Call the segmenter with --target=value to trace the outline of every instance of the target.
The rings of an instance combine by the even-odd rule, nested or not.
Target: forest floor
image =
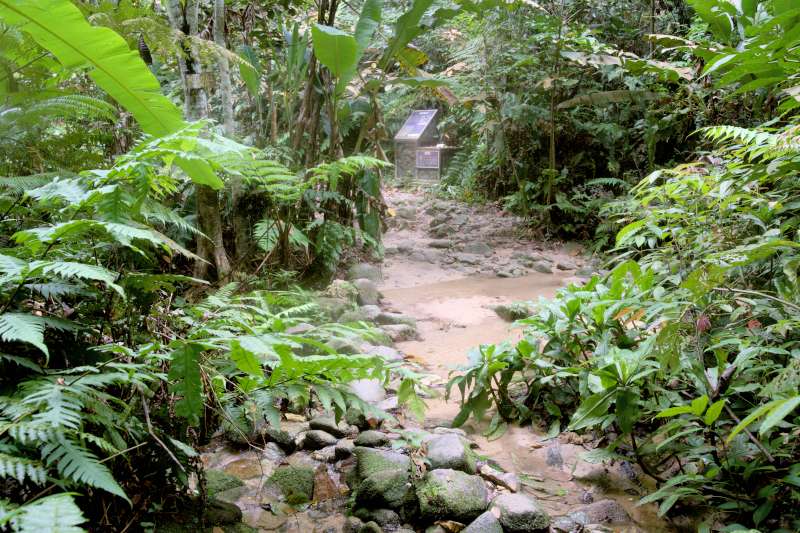
[[[458,396],[445,401],[444,392],[449,372],[466,363],[468,352],[477,345],[516,339],[522,334],[494,310],[499,306],[553,296],[559,287],[585,279],[593,267],[578,244],[556,245],[535,241],[523,235],[521,221],[491,206],[472,206],[457,202],[432,199],[418,192],[391,190],[385,194],[392,216],[385,239],[386,257],[374,282],[380,293],[380,316],[407,317],[415,327],[382,326],[395,341],[393,348],[382,347],[381,354],[389,350],[410,369],[427,375],[423,381],[439,394],[425,399],[428,408],[423,422],[396,410],[396,384],[384,390],[375,383],[359,383],[356,393],[395,414],[396,420],[379,426],[387,440],[413,457],[419,455],[404,442],[409,430],[425,433],[424,443],[454,431],[469,442],[479,460],[477,473],[484,478],[491,494],[518,492],[535,497],[554,522],[554,531],[669,531],[657,518],[653,506],[636,507],[635,502],[647,492],[646,482],[636,466],[625,462],[591,464],[580,457],[595,446],[590,438],[568,432],[548,439],[545,428],[511,426],[500,438],[490,441],[482,435],[487,423],[470,421],[460,430],[448,429],[459,409]],[[299,451],[269,443],[264,447],[236,451],[223,444],[210,447],[203,459],[209,469],[242,480],[243,484],[212,495],[241,507],[245,523],[259,531],[359,531],[361,521],[344,516],[347,503],[347,472],[354,468],[345,448],[374,432],[349,433],[346,425],[328,429],[336,438],[325,446],[298,445]],[[270,490],[272,475],[281,464],[314,469],[313,505],[297,508],[281,503],[280,491]],[[309,443],[303,432],[327,428],[320,417],[291,415],[284,428],[294,441]],[[361,514],[363,521],[378,522],[384,531],[427,530],[412,519],[396,520],[397,513]],[[495,479],[479,465],[489,465],[508,474],[502,480]],[[442,523],[429,532],[446,532],[452,524]]]

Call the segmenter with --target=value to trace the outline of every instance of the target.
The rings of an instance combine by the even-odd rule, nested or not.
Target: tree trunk
[[[214,5],[213,35],[215,44],[223,50],[218,54],[219,78],[218,89],[221,97],[223,121],[223,129],[226,136],[231,137],[235,134],[235,125],[233,113],[233,106],[232,87],[229,63],[228,59],[224,52],[227,48],[225,35],[226,13],[225,0],[215,0]],[[231,193],[232,219],[234,234],[234,247],[236,260],[241,260],[249,248],[249,226],[244,207],[240,204],[243,197],[243,188],[241,178],[235,175],[231,180]]]
[[[207,278],[209,264],[214,266],[218,277],[223,277],[229,274],[231,268],[224,246],[220,205],[217,191],[207,186],[197,185],[195,194],[198,225],[205,237],[199,236],[197,240],[197,255],[206,261],[199,261],[195,264],[194,275],[199,278]],[[208,117],[207,95],[200,78],[202,71],[197,45],[189,46],[184,39],[181,43],[182,53],[179,62],[184,89],[184,106],[187,117],[192,121]],[[173,28],[190,37],[197,35],[199,22],[199,0],[186,0],[185,4],[178,0],[170,0],[167,5],[168,17]]]

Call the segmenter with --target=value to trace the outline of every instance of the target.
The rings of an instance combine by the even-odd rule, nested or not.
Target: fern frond
[[[62,174],[55,172],[44,173],[25,176],[0,177],[0,189],[5,189],[20,193],[43,186]]]
[[[70,494],[64,493],[41,498],[18,508],[9,513],[9,518],[13,525],[13,530],[19,533],[84,533],[84,529],[80,527],[86,520]],[[0,515],[0,525],[3,525],[3,519]]]
[[[11,424],[7,429],[7,433],[17,442],[23,445],[39,444],[54,440],[59,431],[52,426],[46,425],[36,422],[27,422],[23,421]]]
[[[49,465],[55,465],[60,474],[78,483],[92,486],[106,491],[129,501],[124,491],[114,479],[109,469],[100,462],[94,454],[79,443],[62,436],[56,441],[45,445],[41,451],[44,461]]]
[[[55,117],[67,119],[100,119],[108,121],[115,121],[117,112],[113,105],[94,97],[76,94],[72,94],[39,100],[26,107],[25,113],[38,117]]]
[[[68,261],[45,261],[31,263],[44,274],[54,274],[66,279],[73,278],[91,281],[98,281],[103,283],[114,290],[124,298],[125,294],[122,288],[114,282],[117,277],[116,273],[99,266],[76,262]]]
[[[47,471],[40,462],[32,460],[19,456],[0,453],[0,478],[5,478],[9,477],[15,479],[21,483],[25,482],[26,479],[40,485],[46,483]]]
[[[26,406],[40,410],[33,415],[32,419],[35,423],[73,429],[77,429],[81,425],[83,405],[81,394],[87,392],[76,384],[70,387],[54,381],[42,379],[24,383],[21,387],[25,395],[21,403]]]
[[[36,347],[49,357],[49,352],[47,347],[44,342],[44,333],[45,323],[41,318],[33,315],[21,313],[5,313],[0,316],[0,340],[7,342],[22,342],[30,344]]]

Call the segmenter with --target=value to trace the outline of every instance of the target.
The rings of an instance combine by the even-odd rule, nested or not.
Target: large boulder
[[[356,447],[353,452],[357,461],[355,472],[355,499],[357,504],[368,507],[397,509],[402,507],[408,502],[411,495],[411,461],[409,457],[399,453],[363,447]]]
[[[361,305],[377,305],[380,300],[380,293],[374,281],[367,279],[357,279],[352,282],[357,291],[357,302]]]
[[[506,533],[533,533],[547,531],[550,524],[550,517],[534,498],[521,494],[501,494],[493,500],[491,509],[498,518]]]
[[[338,441],[338,439],[326,431],[316,430],[311,430],[305,433],[304,446],[305,449],[314,450],[318,450],[330,446],[335,446]]]
[[[455,434],[445,434],[437,436],[428,442],[426,456],[430,464],[432,469],[450,469],[463,471],[472,474],[476,473],[476,457],[465,440],[461,437]]]
[[[353,304],[345,299],[329,297],[318,297],[316,301],[321,310],[333,320],[337,320],[344,313],[352,308]]]
[[[450,519],[464,523],[468,523],[486,510],[488,503],[488,492],[482,479],[478,476],[470,475],[460,471],[449,469],[437,469],[429,472],[417,487],[416,492],[423,518],[431,520]]]
[[[294,505],[309,502],[313,497],[315,469],[309,466],[296,466],[289,465],[278,467],[268,479],[268,483],[277,487],[283,495],[287,503]]]
[[[393,342],[401,342],[415,339],[418,337],[418,333],[415,327],[407,324],[391,324],[381,326],[380,328]]]
[[[462,531],[462,533],[503,533],[503,529],[497,517],[491,512],[487,511],[479,516]]]
[[[372,448],[384,446],[389,443],[389,439],[385,433],[375,430],[367,430],[362,432],[355,438],[354,443],[357,446],[369,447]]]
[[[351,266],[347,272],[347,278],[350,280],[367,279],[376,283],[382,281],[382,274],[380,268],[368,263],[359,263]]]

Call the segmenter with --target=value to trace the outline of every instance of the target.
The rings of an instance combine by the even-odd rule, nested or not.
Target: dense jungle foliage
[[[464,407],[454,424],[491,413],[490,435],[515,422],[542,424],[551,431],[591,431],[605,443],[592,458],[634,460],[654,481],[654,491],[642,501],[658,503],[661,514],[704,516],[706,530],[800,531],[800,348],[799,313],[800,8],[794,0],[390,0],[249,2],[244,0],[0,0],[0,531],[150,530],[158,516],[205,503],[203,471],[196,448],[220,430],[246,444],[262,424],[279,425],[282,413],[317,403],[340,414],[351,408],[375,412],[347,388],[352,379],[401,376],[404,402],[419,411],[416,376],[379,358],[338,353],[343,341],[381,334],[363,323],[338,324],[304,287],[323,285],[350,256],[379,257],[386,210],[380,187],[391,177],[392,138],[411,108],[439,108],[443,137],[458,149],[437,192],[469,201],[498,201],[530,223],[519,231],[550,238],[578,238],[607,253],[609,271],[537,305],[520,343],[480,346],[450,386]]]

